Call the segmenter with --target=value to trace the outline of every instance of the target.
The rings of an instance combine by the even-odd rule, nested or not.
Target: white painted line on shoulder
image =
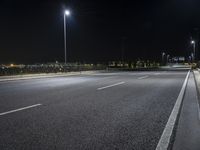
[[[114,84],[103,87],[97,89],[97,90],[101,90],[112,87],[126,83],[124,82],[120,82],[115,84]]]
[[[138,78],[139,80],[144,79],[150,77],[148,76],[143,76]]]
[[[187,84],[190,73],[190,71],[188,71],[187,75],[184,82],[180,92],[173,109],[171,113],[167,123],[165,127],[161,137],[156,148],[156,150],[167,150],[169,146],[171,137],[173,132],[174,127],[177,119],[178,114],[180,110],[181,106],[184,96],[185,91]]]
[[[28,109],[42,105],[43,104],[37,104],[33,105],[21,108],[13,110],[8,111],[6,112],[0,113],[0,117],[1,116],[12,113],[24,110]]]

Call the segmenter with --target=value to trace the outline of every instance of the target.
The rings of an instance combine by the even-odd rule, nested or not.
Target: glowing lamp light
[[[195,44],[195,41],[193,40],[192,39],[191,44]]]
[[[68,16],[70,15],[70,11],[69,10],[65,10],[65,15]]]

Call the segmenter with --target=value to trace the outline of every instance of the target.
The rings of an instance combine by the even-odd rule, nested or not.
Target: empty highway
[[[82,75],[63,77],[59,77],[36,79],[9,81],[0,82],[0,150],[89,150],[132,150],[155,150],[158,143],[185,80],[188,70],[183,71],[153,71],[131,72],[113,72],[97,73],[89,75]]]

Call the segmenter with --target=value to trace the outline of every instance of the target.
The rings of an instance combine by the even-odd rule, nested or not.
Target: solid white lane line
[[[27,109],[28,109],[42,105],[43,104],[37,104],[33,105],[21,108],[9,111],[1,113],[0,112],[0,116],[1,116],[12,113],[20,111]]]
[[[180,92],[173,109],[171,113],[167,123],[165,127],[161,137],[156,148],[156,150],[167,150],[169,146],[170,142],[170,141],[172,134],[177,118],[178,114],[180,110],[181,106],[184,96],[185,91],[187,84],[190,73],[190,71],[188,71],[187,75],[184,82]]]
[[[148,76],[143,76],[138,78],[139,80],[144,79],[150,77]]]
[[[120,82],[115,84],[114,84],[103,87],[97,89],[97,90],[101,90],[112,87],[126,83],[124,82]]]

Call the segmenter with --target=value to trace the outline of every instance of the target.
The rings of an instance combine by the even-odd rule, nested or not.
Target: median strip
[[[124,82],[120,82],[115,84],[114,84],[103,87],[97,89],[97,90],[101,90],[112,87],[126,83]]]
[[[173,132],[174,127],[177,119],[177,117],[179,113],[183,99],[187,84],[190,73],[190,71],[188,71],[187,75],[184,82],[180,92],[173,109],[171,113],[167,123],[165,127],[161,137],[156,148],[156,150],[167,150],[169,146],[171,137]]]
[[[23,107],[18,109],[12,110],[6,112],[0,113],[0,117],[1,116],[12,113],[24,110],[29,109],[35,107],[37,107],[43,104],[34,104],[36,105],[26,106],[28,107]]]
[[[76,71],[78,72],[74,72],[58,73],[50,73],[36,74],[24,75],[8,76],[1,76],[0,78],[0,82],[15,81],[22,80],[37,79],[47,78],[62,77],[72,76],[79,75],[88,75],[98,73],[101,71],[79,71],[81,72]]]

